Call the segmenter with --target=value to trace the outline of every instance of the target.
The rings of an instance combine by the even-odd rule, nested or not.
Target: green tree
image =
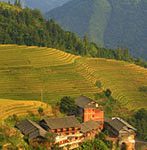
[[[41,116],[42,115],[44,111],[42,107],[40,107],[38,108],[38,112]]]
[[[147,141],[147,110],[142,108],[143,109],[141,109],[134,113],[134,114],[130,120],[129,119],[130,124],[132,124],[135,128],[136,126],[138,138],[142,139],[146,141]]]
[[[112,93],[110,89],[106,89],[105,94],[107,97],[110,97]]]
[[[69,97],[65,96],[67,97],[63,97],[60,102],[60,110],[61,112],[66,114],[69,115],[74,115],[72,114],[77,115],[78,113],[78,109],[76,105],[75,106],[75,102],[73,98]]]
[[[83,143],[79,149],[80,150],[109,150],[107,146],[103,141],[98,139],[95,139],[91,141],[87,141]]]

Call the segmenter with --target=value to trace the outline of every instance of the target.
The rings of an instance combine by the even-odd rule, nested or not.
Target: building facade
[[[57,145],[61,148],[68,149],[74,149],[78,147],[82,143],[86,140],[90,140],[92,139],[101,132],[101,125],[100,123],[96,121],[92,121],[92,120],[81,123],[73,116],[66,116],[68,117],[58,118],[46,118],[40,121],[39,124],[30,120],[24,120],[17,124],[16,126],[21,132],[24,136],[28,136],[29,142],[34,148],[37,146],[37,142],[40,145],[42,145],[48,149],[54,145]],[[48,135],[54,135],[51,137],[53,141],[51,142],[48,141]]]
[[[101,106],[99,106],[99,104],[93,100],[85,96],[81,96],[79,97],[75,100],[75,102],[79,109],[79,115],[83,118],[83,122],[86,122],[91,120],[100,122],[103,129],[104,119],[104,111],[103,111]]]
[[[109,120],[106,120],[105,123],[105,129],[109,132],[109,136],[113,138],[117,139],[118,144],[121,149],[124,149],[125,146],[126,150],[135,150],[135,139],[136,133],[135,135],[136,130],[135,128],[122,119],[120,118],[113,118]]]
[[[59,145],[59,147],[65,147],[69,146],[71,150],[72,149],[75,148],[79,146],[79,143],[81,143],[83,138],[83,134],[81,132],[81,125],[78,121],[74,116],[66,116],[68,117],[60,118],[48,118],[41,120],[39,124],[43,128],[47,131],[51,133],[52,133],[56,134],[55,143]]]

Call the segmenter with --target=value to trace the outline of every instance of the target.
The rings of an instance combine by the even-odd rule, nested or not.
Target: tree
[[[142,139],[143,140],[147,141],[147,110],[142,108],[143,109],[140,109],[136,112],[134,114],[130,120],[129,119],[130,124],[132,124],[137,130],[137,134],[138,138]]]
[[[44,46],[52,48],[56,48],[67,52],[67,51],[73,54],[85,56],[86,55],[94,57],[109,58],[120,60],[131,61],[138,65],[145,67],[147,67],[147,63],[146,62],[142,60],[134,59],[130,55],[128,50],[118,49],[117,50],[111,49],[107,49],[98,47],[95,43],[91,43],[85,35],[83,39],[81,39],[75,34],[68,31],[68,32],[63,30],[53,19],[46,21],[38,10],[32,10],[28,8],[21,9],[21,1],[19,0],[15,0],[14,5],[14,6],[8,3],[3,3],[3,4],[0,8],[0,19],[1,23],[0,30],[0,43],[3,44],[15,44],[31,46],[31,45],[38,46]],[[22,11],[18,11],[19,8]],[[6,8],[10,8],[11,9],[6,9]]]
[[[67,97],[63,97],[60,102],[60,110],[61,112],[66,114],[69,115],[77,115],[78,113],[78,109],[76,105],[75,106],[75,102],[73,98],[69,97],[65,96]]]
[[[15,0],[14,5],[20,7],[21,7],[21,1],[19,0]]]
[[[80,150],[109,150],[107,146],[103,141],[98,139],[95,139],[91,141],[87,141],[83,143],[79,149]]]
[[[110,89],[108,89],[105,91],[105,95],[108,97],[110,97],[112,93]]]

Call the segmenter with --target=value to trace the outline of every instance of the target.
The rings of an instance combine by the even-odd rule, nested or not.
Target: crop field
[[[147,107],[147,70],[138,66],[121,61],[93,58],[84,58],[66,53],[62,51],[54,49],[43,47],[39,48],[34,46],[26,47],[28,46],[6,45],[0,45],[0,99],[26,100],[30,101],[33,100],[41,100],[50,104],[53,104],[60,100],[64,96],[70,96],[75,97],[80,95],[84,95],[89,96],[93,98],[95,93],[102,91],[95,86],[96,81],[100,81],[105,89],[108,88],[112,91],[113,96],[119,100],[123,105],[131,109],[134,109],[142,107]],[[4,100],[2,101],[4,104]]]
[[[84,63],[88,65],[90,69],[94,69],[93,76],[102,82],[103,86],[105,89],[108,88],[112,91],[113,97],[114,97],[122,103],[122,105],[126,106],[131,109],[141,108],[143,107],[147,108],[147,69],[137,66],[133,64],[130,64],[126,62],[122,61],[111,60],[105,59],[80,59],[81,63]]]
[[[25,46],[7,45],[1,45],[0,48],[0,82],[1,86],[0,91],[0,98],[22,99],[23,100],[28,99],[33,100],[31,99],[40,100],[41,98],[41,93],[43,101],[50,103],[54,103],[58,100],[64,96],[78,96],[82,94],[89,96],[93,96],[93,93],[96,93],[100,90],[95,87],[93,83],[83,77],[80,70],[76,70],[79,68],[75,65],[74,61],[80,57],[78,56],[72,55],[58,50],[47,48],[29,47]]]
[[[37,113],[38,108],[41,107],[42,107],[44,111],[46,111],[50,114],[52,114],[52,110],[50,106],[45,103],[37,101],[20,101],[4,99],[0,99],[0,120],[2,120],[14,114],[19,116],[20,115],[25,115],[32,112],[35,113]]]

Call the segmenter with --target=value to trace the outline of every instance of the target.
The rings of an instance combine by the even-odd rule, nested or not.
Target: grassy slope
[[[111,60],[101,59],[93,59],[83,58],[68,54],[58,50],[46,48],[31,47],[11,45],[1,45],[0,48],[1,53],[0,58],[0,82],[1,86],[0,91],[0,98],[22,99],[23,100],[27,99],[38,100],[40,99],[41,91],[43,91],[43,100],[49,103],[54,103],[60,99],[61,97],[69,95],[74,97],[82,94],[93,97],[95,92],[96,93],[100,91],[94,84],[97,80],[101,80],[105,88],[109,88],[113,91],[113,96],[117,98],[126,106],[127,106],[131,109],[135,108],[146,107],[147,109],[147,93],[139,91],[139,88],[147,85],[147,70],[125,62]]]

